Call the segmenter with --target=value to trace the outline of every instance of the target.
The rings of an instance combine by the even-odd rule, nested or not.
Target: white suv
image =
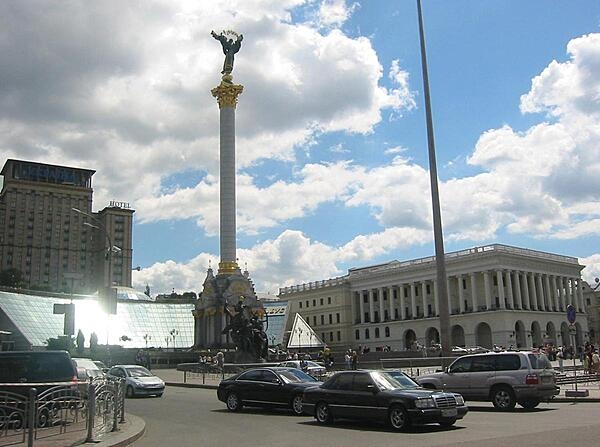
[[[516,403],[527,409],[535,408],[541,401],[548,401],[560,392],[556,384],[555,373],[547,357],[543,354],[530,351],[508,351],[467,355],[460,357],[442,372],[417,377],[417,382],[425,388],[438,389],[462,394],[465,400],[482,401],[491,401],[495,407],[501,410],[510,410],[514,408]]]

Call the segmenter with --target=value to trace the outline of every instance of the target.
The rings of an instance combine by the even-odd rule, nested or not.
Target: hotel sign
[[[130,205],[128,202],[114,201],[110,201],[109,203],[109,207],[117,208],[130,209]]]

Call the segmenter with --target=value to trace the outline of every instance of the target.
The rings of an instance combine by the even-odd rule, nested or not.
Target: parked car
[[[77,372],[69,353],[65,351],[9,351],[5,352],[0,352],[0,383],[30,384],[35,384],[38,394],[43,390],[50,387],[52,383],[65,382],[70,382],[75,385],[78,381]]]
[[[417,382],[422,386],[427,388],[452,391],[462,394],[467,401],[491,401],[496,408],[502,410],[512,410],[517,403],[527,409],[535,408],[541,401],[547,401],[559,393],[554,370],[547,357],[541,353],[529,351],[507,351],[465,355],[459,358],[443,371],[418,377]]]
[[[250,369],[237,374],[220,382],[217,392],[217,396],[219,400],[226,403],[228,410],[235,412],[241,410],[243,406],[263,406],[290,407],[295,415],[303,415],[303,393],[306,388],[322,384],[315,379],[315,378],[299,369],[288,367],[265,367]]]
[[[161,397],[165,388],[165,384],[163,380],[144,367],[137,365],[116,365],[108,370],[108,375],[125,379],[126,383],[126,397],[143,396],[148,396],[153,395]]]
[[[105,373],[107,373],[109,369],[103,362],[98,360],[94,360],[94,365],[95,363],[97,367]]]
[[[77,374],[79,380],[88,381],[89,379],[93,379],[97,378],[104,377],[105,373],[97,366],[95,362],[88,358],[72,358],[73,363],[76,368]]]
[[[364,419],[376,420],[389,423],[394,430],[405,430],[413,424],[437,423],[443,426],[451,426],[468,412],[463,397],[456,393],[438,392],[421,388],[405,374],[400,372],[374,371],[359,370],[338,372],[320,386],[307,388],[304,393],[304,411],[314,416],[317,421],[322,424],[331,423],[335,418]]]
[[[8,351],[0,353],[0,409],[0,424],[3,429],[12,429],[25,427],[29,425],[27,414],[27,403],[29,396],[29,389],[35,387],[39,404],[35,417],[35,427],[48,427],[59,421],[61,408],[77,406],[81,403],[82,393],[85,389],[80,389],[76,369],[67,351]],[[17,399],[15,395],[22,396]]]
[[[278,364],[278,366],[284,367],[288,367],[300,369],[317,378],[319,378],[325,375],[327,371],[324,366],[313,361],[307,360],[288,360]]]

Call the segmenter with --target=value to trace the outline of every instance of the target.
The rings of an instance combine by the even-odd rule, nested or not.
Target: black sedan
[[[298,369],[286,367],[264,367],[250,369],[235,375],[220,382],[217,392],[217,396],[219,400],[226,403],[228,410],[235,412],[240,410],[244,406],[264,406],[289,407],[297,415],[303,415],[303,393],[305,389],[322,384],[313,377]]]
[[[305,412],[314,416],[319,423],[324,424],[332,422],[334,418],[361,419],[373,419],[387,422],[396,430],[404,430],[415,424],[437,423],[443,426],[451,426],[459,419],[463,418],[468,410],[461,395],[454,393],[436,392],[422,388],[402,372],[369,371],[346,371],[337,373],[320,386],[305,389],[303,407]]]

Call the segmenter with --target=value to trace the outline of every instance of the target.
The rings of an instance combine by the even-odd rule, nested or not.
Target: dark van
[[[70,354],[66,351],[7,351],[5,352],[0,352],[0,384],[9,384],[13,383],[28,384],[37,384],[57,382],[77,382],[77,371],[71,360]]]
[[[73,402],[78,402],[80,394],[77,385],[77,372],[68,351],[9,351],[0,353],[0,415],[11,415],[7,425],[10,430],[21,429],[28,426],[26,409],[30,388],[35,388],[37,392],[36,405],[36,426],[41,428],[54,425],[64,414],[60,407],[67,405],[71,408]],[[73,385],[51,391],[53,387],[64,382]]]

